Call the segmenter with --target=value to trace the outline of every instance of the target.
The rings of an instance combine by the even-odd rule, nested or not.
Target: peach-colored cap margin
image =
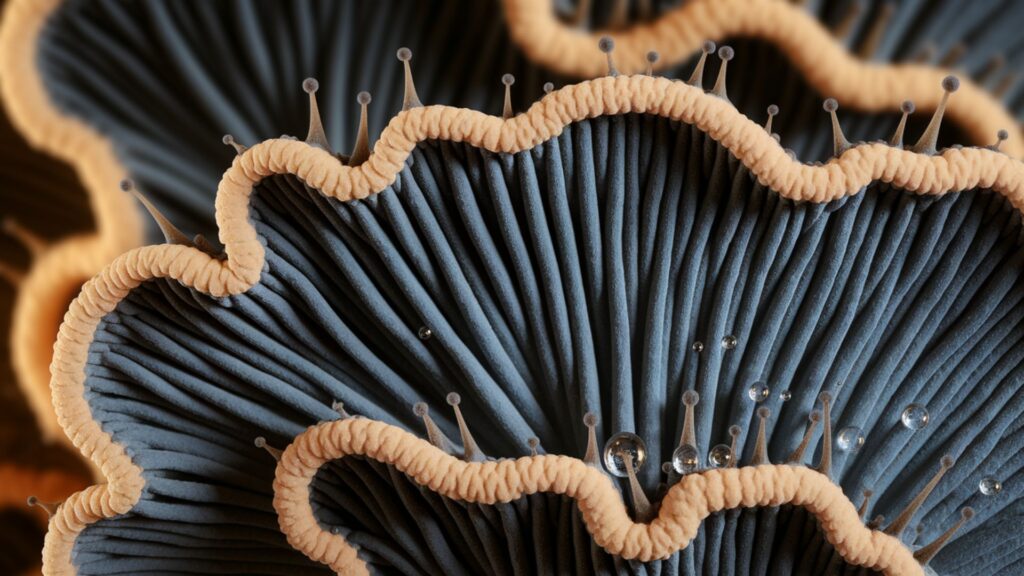
[[[510,153],[529,149],[560,134],[566,126],[586,118],[630,112],[652,114],[693,125],[730,150],[765,185],[788,199],[824,202],[853,194],[876,179],[918,194],[939,194],[989,187],[1006,196],[1019,211],[1024,205],[1024,164],[998,151],[968,148],[947,150],[933,157],[875,144],[858,145],[821,167],[806,166],[790,159],[778,143],[726,101],[680,82],[645,76],[603,78],[566,87],[544,97],[523,114],[507,120],[464,109],[436,106],[415,108],[397,115],[383,132],[368,161],[357,167],[347,167],[323,150],[298,141],[279,139],[257,144],[236,158],[218,185],[216,216],[227,259],[216,259],[195,248],[177,245],[139,247],[118,257],[83,287],[61,326],[51,367],[53,402],[61,426],[81,452],[100,467],[109,484],[92,487],[69,498],[52,520],[44,549],[44,566],[48,574],[74,574],[71,553],[77,534],[93,521],[128,512],[140,497],[144,482],[141,470],[91,416],[84,392],[86,358],[98,324],[134,287],[153,278],[172,278],[207,295],[222,296],[244,293],[259,280],[264,263],[264,249],[249,219],[249,198],[255,186],[266,176],[291,173],[328,197],[344,201],[374,194],[394,182],[417,142],[429,140],[464,142],[495,152]],[[775,476],[767,472],[758,479],[771,484]],[[813,494],[800,494],[800,501],[812,501]],[[799,486],[818,486],[801,478]]]
[[[56,326],[67,296],[118,254],[143,242],[143,225],[131,197],[119,191],[117,184],[127,173],[115,154],[111,142],[80,120],[62,113],[51,102],[38,70],[38,38],[50,14],[60,7],[63,0],[8,0],[0,27],[0,92],[12,122],[32,145],[74,166],[89,196],[97,225],[97,233],[65,239],[34,263],[16,302],[13,323],[13,358],[19,381],[46,435],[63,438],[48,402],[48,363],[51,353],[51,332],[39,326]],[[947,71],[925,65],[868,65],[848,53],[817,20],[800,8],[780,0],[693,0],[658,17],[654,22],[608,33],[616,42],[615,57],[618,68],[629,73],[645,69],[645,53],[652,49],[661,52],[658,70],[679,64],[700,48],[703,39],[762,38],[784,53],[818,92],[838,98],[843,107],[871,112],[896,110],[903,99],[912,99],[923,114],[934,109],[942,94],[937,88]],[[551,0],[501,0],[511,38],[529,58],[549,69],[571,77],[588,78],[605,74],[606,58],[596,48],[599,32],[588,33],[568,27],[556,17]],[[999,128],[1010,130],[1012,135],[1002,149],[1014,158],[1024,157],[1024,139],[1008,112],[981,88],[966,80],[946,113],[978,144],[990,144]]]
[[[635,523],[630,517],[619,492],[606,474],[573,457],[546,455],[477,463],[463,462],[400,428],[365,418],[351,418],[314,425],[298,436],[282,455],[276,469],[274,507],[278,513],[280,526],[292,546],[343,575],[369,575],[367,565],[343,536],[330,533],[319,526],[310,503],[310,485],[319,468],[330,461],[352,455],[361,456],[394,466],[420,485],[448,498],[482,504],[509,502],[537,492],[559,493],[575,500],[591,537],[607,552],[631,560],[646,562],[667,557],[686,546],[696,536],[701,522],[714,512],[730,509],[796,504],[816,515],[824,535],[847,562],[893,575],[923,575],[923,570],[911,553],[896,537],[864,527],[854,505],[828,477],[805,466],[769,465],[707,470],[685,476],[665,494],[657,517],[649,523]]]

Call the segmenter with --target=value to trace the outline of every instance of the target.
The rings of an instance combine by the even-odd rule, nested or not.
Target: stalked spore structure
[[[512,74],[506,73],[501,77],[501,81],[504,86],[504,102],[502,115],[503,119],[507,119],[511,118],[515,115],[512,103],[511,88],[515,82],[515,78]]]
[[[141,203],[157,224],[164,236],[166,243],[193,247],[215,258],[220,258],[224,255],[200,233],[190,238],[177,227],[141,193],[130,179],[123,179],[120,183],[121,190],[130,193]]]
[[[865,520],[867,515],[871,499],[873,496],[873,491],[869,489],[862,490],[863,499],[861,504],[858,508],[858,516]]]
[[[542,87],[543,92],[546,94],[550,94],[554,89],[554,84],[550,82],[545,82]]]
[[[969,507],[964,507],[961,512],[959,520],[942,534],[930,543],[923,546],[914,552],[915,559],[923,566],[928,564],[962,526],[974,517],[975,513],[973,508]]]
[[[645,73],[649,76],[653,76],[654,72],[654,66],[658,61],[660,57],[659,52],[651,50],[647,52],[645,56],[646,63],[646,68]]]
[[[730,437],[730,450],[732,457],[728,467],[733,468],[737,467],[739,458],[738,445],[739,439],[742,434],[742,429],[739,425],[733,424],[728,429],[728,433]]]
[[[998,151],[1001,147],[1004,142],[1009,139],[1009,133],[1006,129],[1002,129],[997,132],[997,139],[995,143],[988,148],[990,149]]]
[[[302,87],[309,97],[309,125],[305,142],[310,145],[318,147],[332,154],[334,154],[327,139],[322,122],[317,101],[316,94],[319,89],[319,82],[313,78],[307,78],[302,82]]]
[[[247,150],[247,147],[237,142],[232,134],[225,134],[222,138],[222,143],[233,148],[238,156],[242,154]]]
[[[758,430],[752,457],[750,465],[755,466],[766,464],[770,464],[769,458],[767,452],[767,421],[770,416],[770,410],[766,407],[761,407],[757,408],[758,426]]]
[[[716,51],[716,44],[712,41],[708,40],[703,43],[701,54],[695,67],[687,81],[689,85],[703,89],[703,78],[704,70],[708,56]]]
[[[420,100],[415,89],[411,67],[412,51],[406,47],[398,48],[396,55],[399,61],[403,62],[404,76],[404,82],[403,111],[418,107],[422,107],[423,105]]]
[[[331,405],[331,409],[342,419],[352,418],[352,416],[345,408],[345,403],[339,400],[334,400]]]
[[[164,236],[166,243],[189,246],[194,246],[193,241],[164,216],[162,212],[158,209],[135,187],[134,182],[128,179],[124,179],[120,183],[121,190],[132,194],[143,206],[157,224]]]
[[[767,107],[767,119],[764,126],[765,130],[768,134],[773,134],[772,130],[773,122],[774,117],[779,114],[779,108],[776,104],[772,104]]]
[[[937,151],[937,144],[943,116],[951,94],[958,90],[960,83],[959,79],[955,76],[950,75],[944,78],[941,85],[944,92],[939,104],[934,112],[932,117],[917,143],[913,146],[912,151],[923,154],[934,155]]]
[[[727,88],[726,84],[727,80],[727,69],[729,61],[731,61],[735,55],[734,49],[730,46],[723,46],[718,49],[718,53],[721,63],[715,83],[712,89],[711,93],[728,101]]]
[[[807,423],[803,437],[800,443],[786,461],[791,464],[803,464],[804,455],[812,440],[817,429],[817,425],[821,420],[821,413],[813,409],[809,414]]]
[[[600,51],[606,55],[607,61],[607,75],[613,77],[617,77],[619,74],[615,67],[612,54],[614,50],[614,42],[611,37],[605,36],[599,39],[598,46]]]
[[[601,469],[600,458],[596,429],[597,425],[597,416],[591,412],[587,412],[583,417],[583,422],[587,430],[587,446],[583,461],[589,466]]]
[[[831,479],[832,445],[832,433],[831,412],[832,394],[826,391],[819,394],[819,400],[822,404],[823,434],[821,456],[817,470]]]
[[[37,507],[45,511],[48,517],[52,518],[56,514],[59,509],[61,504],[42,501],[37,496],[31,496],[27,498],[26,504],[31,507]]]
[[[360,118],[356,142],[347,163],[348,166],[355,167],[360,165],[366,161],[370,155],[370,150],[368,124],[368,106],[372,100],[370,93],[365,91],[360,91],[357,96],[357,101],[360,107]]]
[[[919,492],[897,517],[884,529],[886,533],[894,536],[899,537],[912,520],[914,515],[951,467],[954,465],[955,461],[952,456],[946,455],[941,460],[939,469],[932,478]]]
[[[531,437],[527,439],[527,444],[531,454],[534,457],[538,456],[538,449],[540,445],[540,440],[536,437]]]
[[[420,417],[423,423],[430,443],[444,452],[449,454],[454,452],[454,447],[451,441],[440,429],[431,417],[429,413],[429,406],[424,402],[418,402],[413,405],[413,411],[416,416]]]
[[[637,477],[637,472],[633,454],[627,450],[623,450],[617,455],[621,458],[625,468],[632,499],[635,517],[638,522],[646,522],[650,519],[652,512],[652,508],[649,500],[644,490]]]
[[[847,139],[844,134],[837,115],[838,103],[835,98],[827,98],[823,105],[823,109],[830,114],[833,132],[833,156],[838,157],[845,151],[851,147],[851,143]]]
[[[486,456],[480,449],[471,433],[462,413],[460,406],[461,402],[461,397],[458,393],[452,392],[446,396],[446,401],[453,409],[457,422],[463,446],[463,451],[462,458],[467,461],[474,462],[481,462],[486,460]]]
[[[280,461],[281,457],[282,451],[270,445],[263,436],[259,436],[254,439],[253,443],[255,447],[265,450],[275,461]]]
[[[901,117],[893,134],[889,142],[891,146],[902,149],[905,129],[909,116],[915,112],[915,106],[913,102],[909,100],[904,100],[901,105]]]

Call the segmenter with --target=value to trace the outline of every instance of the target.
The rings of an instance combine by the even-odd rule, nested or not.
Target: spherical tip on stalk
[[[683,393],[682,400],[683,404],[687,406],[695,406],[699,401],[699,395],[696,391],[692,390],[688,390]]]
[[[946,470],[952,468],[955,464],[955,458],[947,454],[942,457],[940,461],[941,467]]]
[[[817,398],[823,403],[828,403],[832,401],[832,396],[830,392],[826,391],[822,391]]]
[[[544,83],[542,88],[543,88],[544,93],[547,94],[551,93],[554,89],[554,85],[550,82],[545,82],[547,83]]]
[[[411,61],[412,56],[412,52],[409,48],[405,47],[401,47],[396,51],[396,56],[399,61],[406,62]]]
[[[717,53],[720,59],[727,62],[732,60],[735,55],[734,49],[730,46],[726,45],[719,48]]]
[[[838,101],[834,98],[828,98],[823,102],[823,107],[824,111],[831,113],[838,110]]]
[[[515,82],[515,78],[511,73],[506,73],[501,77],[501,81],[503,85],[508,86],[512,86]]]
[[[311,94],[317,92],[319,88],[318,80],[314,78],[310,77],[305,79],[302,84],[302,88],[307,94]]]
[[[607,54],[611,53],[614,49],[615,44],[613,39],[608,36],[603,36],[599,39],[598,44],[599,50],[604,53]]]
[[[126,178],[119,181],[119,187],[122,191],[127,192],[134,190],[134,182],[130,179]]]
[[[254,446],[261,449],[266,447],[266,440],[265,438],[261,436],[257,436],[254,440]]]
[[[954,75],[949,75],[944,78],[941,83],[943,90],[949,93],[955,92],[959,89],[960,85],[960,81],[958,77]]]
[[[226,134],[222,136],[222,143],[225,145],[233,145],[235,142],[233,135],[229,134]]]
[[[591,412],[586,412],[583,417],[583,422],[586,427],[591,428],[595,427],[597,424],[597,419],[596,415]]]
[[[461,397],[458,393],[454,392],[449,392],[446,397],[446,402],[451,406],[458,406],[461,402]]]
[[[770,417],[771,411],[766,407],[760,407],[756,410],[758,417],[762,419],[766,419]]]
[[[428,405],[424,402],[420,401],[421,402],[416,402],[413,406],[413,412],[416,416],[421,418],[425,416],[429,413],[429,409]]]
[[[702,45],[702,52],[709,55],[715,52],[717,47],[715,42],[710,40],[705,40]]]
[[[660,54],[656,51],[653,50],[646,53],[645,57],[647,62],[652,65],[656,63],[660,58]]]
[[[366,91],[360,91],[357,95],[357,100],[358,104],[363,105],[367,105],[371,103],[372,97],[370,93]]]
[[[821,411],[815,410],[810,413],[808,417],[810,422],[816,423],[821,421],[822,416]]]
[[[767,107],[767,114],[770,116],[774,116],[778,115],[779,111],[779,107],[774,104],[772,104]]]
[[[728,428],[728,433],[730,437],[735,438],[739,437],[742,433],[742,429],[738,425],[734,424]]]
[[[964,507],[961,511],[961,518],[965,520],[969,520],[973,518],[975,514],[974,508],[967,506],[969,507]]]
[[[900,108],[902,113],[906,114],[910,114],[915,113],[916,107],[913,101],[909,100],[904,100],[901,104]]]

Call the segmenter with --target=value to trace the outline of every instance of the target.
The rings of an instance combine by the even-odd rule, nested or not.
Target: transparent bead
[[[925,428],[929,422],[930,418],[929,412],[923,405],[914,403],[907,406],[903,411],[901,415],[901,421],[904,427],[911,430],[919,430]]]
[[[753,401],[757,403],[763,402],[765,400],[770,396],[770,389],[766,383],[762,381],[757,381],[750,386],[747,392],[748,397]]]
[[[779,397],[782,401],[789,401],[792,397],[792,392],[787,389],[780,392]]]
[[[433,335],[432,330],[426,326],[421,326],[418,331],[418,337],[422,340],[426,340],[430,339]]]
[[[682,444],[672,453],[672,467],[679,475],[685,475],[696,471],[699,467],[700,459],[696,448],[689,444]]]
[[[855,452],[861,448],[865,442],[865,436],[863,431],[859,428],[850,426],[852,427],[846,427],[840,430],[836,438],[836,445],[839,450],[845,452]]]
[[[605,467],[610,473],[618,477],[628,477],[627,470],[621,454],[628,451],[632,456],[634,470],[639,470],[646,459],[646,446],[643,440],[635,434],[628,432],[621,432],[612,436],[605,445],[603,455]]]
[[[699,353],[703,352],[704,348],[704,346],[703,342],[697,341],[692,344],[692,347],[691,347],[694,352]]]
[[[715,468],[722,468],[730,466],[733,460],[733,454],[730,446],[725,444],[720,444],[715,446],[709,451],[708,458],[709,465]]]
[[[727,335],[722,338],[721,343],[722,348],[726,350],[731,350],[735,348],[738,344],[738,340],[736,336],[732,335]]]
[[[999,493],[1002,489],[1002,483],[998,479],[991,477],[984,477],[979,483],[979,489],[981,493],[987,496],[991,496]]]

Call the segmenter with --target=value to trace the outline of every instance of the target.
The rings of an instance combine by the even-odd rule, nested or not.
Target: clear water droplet
[[[719,444],[710,449],[708,456],[708,461],[711,466],[715,468],[722,468],[730,466],[733,460],[733,454],[730,446],[725,444]]]
[[[999,493],[1002,489],[1002,483],[998,479],[991,477],[984,477],[979,483],[979,489],[981,493],[987,496],[991,496]]]
[[[864,433],[860,428],[851,426],[841,429],[838,433],[836,439],[836,444],[839,450],[845,452],[855,452],[861,448],[865,442],[865,437]]]
[[[418,331],[418,337],[422,340],[429,340],[433,336],[433,332],[430,328],[426,326],[421,326]]]
[[[903,411],[901,415],[901,421],[904,427],[911,430],[919,430],[926,427],[930,420],[930,416],[928,410],[921,404],[911,403]]]
[[[762,381],[757,381],[750,386],[747,392],[748,397],[753,401],[757,403],[763,402],[765,400],[770,396],[770,389],[766,383]]]
[[[789,401],[792,397],[792,392],[787,389],[780,392],[779,397],[782,401]]]
[[[605,467],[610,473],[618,477],[628,477],[627,470],[621,455],[626,451],[632,455],[634,470],[639,470],[647,458],[646,446],[643,440],[635,434],[628,432],[621,432],[612,436],[605,445],[603,455]]]
[[[694,472],[699,468],[700,458],[697,449],[693,446],[689,444],[682,444],[672,453],[672,467],[679,475],[685,475]]]
[[[695,341],[692,345],[692,347],[691,347],[694,352],[699,353],[703,352],[704,348],[704,346],[703,342],[697,341]]]
[[[722,348],[726,350],[731,350],[735,348],[738,344],[738,340],[736,336],[732,335],[727,335],[722,338],[721,343]]]

